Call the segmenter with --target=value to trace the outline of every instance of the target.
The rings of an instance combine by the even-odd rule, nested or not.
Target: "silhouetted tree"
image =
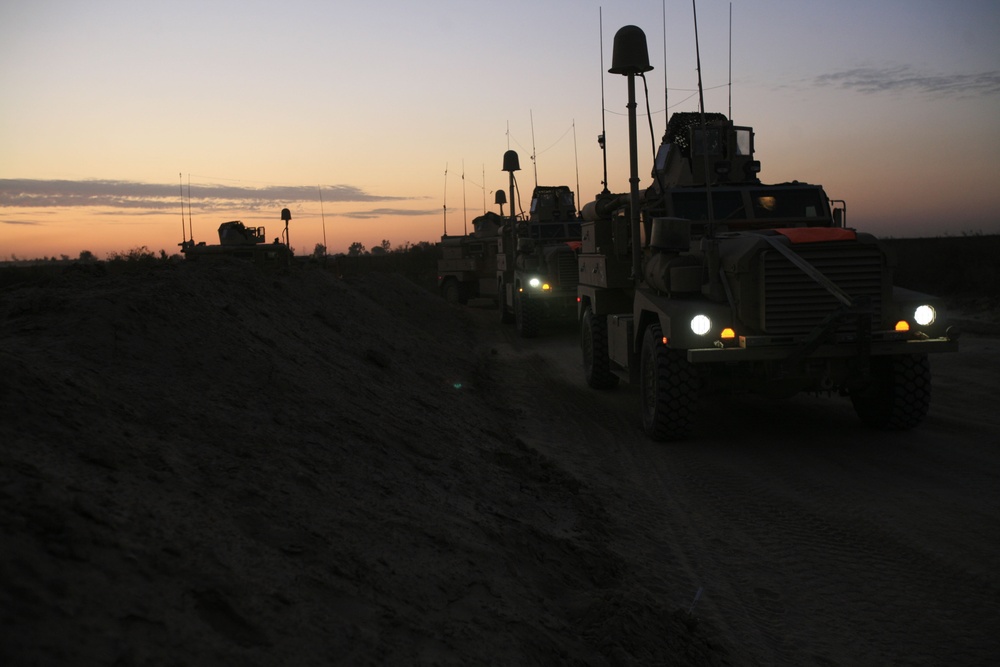
[[[91,251],[87,250],[80,251],[79,261],[84,262],[91,263],[97,261],[97,257]]]
[[[362,255],[366,253],[366,247],[362,243],[358,242],[353,242],[348,249],[348,256],[358,256]]]
[[[320,243],[317,243],[314,248],[313,255],[316,258],[320,258],[325,256],[327,252],[326,246]]]

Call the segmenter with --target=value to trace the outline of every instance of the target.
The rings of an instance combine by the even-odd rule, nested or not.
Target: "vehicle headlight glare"
[[[541,282],[537,277],[533,277],[529,280],[529,284],[532,288],[536,288],[540,286]]]
[[[691,321],[691,330],[697,335],[705,335],[711,330],[711,321],[706,315],[696,315]]]
[[[922,305],[917,307],[914,313],[914,321],[921,326],[926,326],[932,324],[936,319],[936,311],[931,305]]]

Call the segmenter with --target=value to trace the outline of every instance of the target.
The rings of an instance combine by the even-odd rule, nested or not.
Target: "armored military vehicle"
[[[528,220],[509,220],[501,231],[496,275],[498,306],[502,322],[514,322],[521,337],[535,337],[545,321],[566,320],[571,322],[576,315],[577,257],[581,244],[581,222],[576,209],[574,196],[569,186],[538,186],[534,187]]]
[[[473,299],[495,299],[497,287],[497,260],[500,230],[504,219],[495,213],[488,212],[473,219],[474,230],[472,234],[459,236],[442,235],[440,246],[443,256],[438,262],[438,288],[443,297],[450,302],[464,304]]]
[[[674,114],[656,155],[649,187],[640,194],[637,174],[634,76],[650,69],[643,32],[628,25],[615,36],[612,72],[629,76],[630,193],[603,193],[585,207],[578,293],[584,375],[589,386],[608,390],[622,380],[639,384],[644,431],[656,440],[682,439],[696,422],[700,401],[722,392],[751,392],[782,398],[806,391],[848,396],[862,422],[878,428],[905,429],[918,425],[928,411],[931,391],[930,354],[957,350],[958,331],[946,324],[940,300],[893,285],[893,259],[876,237],[846,226],[844,202],[830,200],[821,186],[796,181],[770,185],[761,183],[752,127],[737,126],[722,114]]]
[[[266,242],[266,231],[264,226],[253,227],[245,225],[241,220],[223,222],[218,229],[220,243],[211,245],[186,239],[180,244],[181,250],[187,260],[198,260],[207,261],[228,257],[251,260],[258,264],[268,264],[290,261],[292,254],[287,242],[282,242],[277,238],[271,243]],[[286,224],[285,236],[287,240],[287,223],[292,219],[288,209],[282,209],[282,219]]]

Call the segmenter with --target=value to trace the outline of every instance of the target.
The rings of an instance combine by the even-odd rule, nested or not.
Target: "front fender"
[[[732,326],[732,314],[728,304],[710,301],[702,297],[688,298],[676,298],[641,290],[636,293],[634,304],[634,318],[637,323],[634,343],[635,349],[639,349],[646,327],[651,323],[658,323],[671,348],[678,349],[690,349],[712,347],[715,340],[719,340],[723,328]],[[705,335],[696,335],[691,328],[691,320],[698,314],[707,316],[711,322],[711,329]]]

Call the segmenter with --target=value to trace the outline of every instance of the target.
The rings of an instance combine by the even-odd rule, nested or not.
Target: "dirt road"
[[[885,435],[862,429],[846,399],[734,400],[707,404],[691,440],[666,446],[642,434],[635,388],[596,392],[583,384],[575,325],[523,342],[490,311],[458,307],[398,276],[377,273],[343,280],[315,266],[269,273],[237,262],[216,265],[78,266],[46,274],[18,273],[0,293],[0,664],[149,665],[675,665],[717,667],[728,665],[997,665],[1000,529],[1000,417],[995,409],[1000,365],[1000,340],[967,337],[960,353],[934,358],[935,395],[929,420],[911,434]]]
[[[1000,573],[1000,416],[995,406],[1000,384],[1000,340],[966,336],[959,353],[933,357],[934,388],[931,413],[921,428],[903,434],[874,432],[860,425],[847,398],[802,397],[781,401],[748,398],[717,399],[703,404],[700,424],[688,441],[670,444],[653,443],[641,432],[637,388],[624,385],[608,393],[591,390],[583,382],[575,327],[570,325],[524,342],[509,329],[483,327],[508,375],[511,403],[520,406],[518,430],[523,441],[597,487],[608,502],[607,512],[627,516],[632,533],[620,534],[611,551],[648,551],[635,561],[650,563],[649,579],[663,584],[653,595],[669,595],[671,606],[690,608],[749,664],[816,665],[987,665],[1000,658]]]

